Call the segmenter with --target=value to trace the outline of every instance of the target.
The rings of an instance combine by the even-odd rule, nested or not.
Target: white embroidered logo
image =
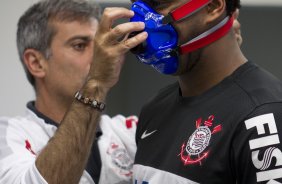
[[[155,130],[151,132],[147,133],[147,130],[142,134],[141,139],[144,139],[156,132],[158,130]]]
[[[116,143],[112,142],[109,146],[106,153],[110,156],[111,159],[110,159],[114,167],[112,167],[117,174],[120,175],[128,177],[131,177],[132,175],[133,160],[129,155],[125,148],[123,146]]]

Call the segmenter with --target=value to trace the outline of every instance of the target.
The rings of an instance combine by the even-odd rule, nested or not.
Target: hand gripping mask
[[[171,74],[176,73],[178,66],[178,58],[179,54],[186,54],[192,52],[209,44],[217,40],[227,34],[232,26],[233,22],[233,17],[227,17],[218,24],[209,30],[201,34],[195,38],[186,43],[182,45],[178,46],[178,33],[171,24],[173,22],[179,21],[190,16],[191,15],[207,5],[212,1],[210,0],[191,0],[185,4],[177,8],[171,12],[166,16],[159,14],[152,8],[144,2],[140,0],[132,4],[131,10],[135,11],[135,15],[131,18],[131,22],[145,22],[145,27],[144,31],[148,32],[148,37],[146,41],[131,50],[137,57],[141,62],[152,66],[161,73],[166,74]],[[132,33],[131,36],[138,34],[136,33]]]

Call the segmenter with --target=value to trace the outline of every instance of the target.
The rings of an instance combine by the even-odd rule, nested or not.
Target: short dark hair
[[[237,9],[241,8],[240,0],[226,0],[226,7],[227,15],[232,15],[236,10]]]
[[[20,18],[18,23],[17,36],[17,44],[19,56],[21,61],[23,65],[28,79],[32,86],[35,87],[35,79],[25,66],[23,57],[25,50],[30,48],[35,49],[39,51],[43,54],[45,58],[49,58],[51,54],[50,49],[50,45],[54,36],[56,32],[55,28],[49,23],[54,20],[61,22],[84,21],[90,21],[91,18],[99,19],[101,15],[101,10],[99,6],[95,3],[91,1],[83,0],[41,0],[30,7]]]

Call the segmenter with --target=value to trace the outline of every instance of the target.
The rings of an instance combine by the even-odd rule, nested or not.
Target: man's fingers
[[[117,7],[113,8],[105,8],[105,9],[101,18],[101,20],[99,26],[100,31],[105,32],[112,28],[114,21],[120,18],[131,18],[134,14],[134,12],[125,8],[120,7]]]
[[[145,26],[144,22],[129,22],[122,24],[118,25],[114,28],[113,28],[108,36],[109,43],[110,42],[117,42],[121,40],[121,38],[125,38],[127,34],[134,32],[138,32],[144,30]]]
[[[143,32],[141,33],[140,33],[133,37],[129,38],[125,40],[119,44],[119,50],[121,53],[125,53],[129,51],[131,49],[135,47],[143,42],[147,39],[148,35],[148,33],[147,32]]]

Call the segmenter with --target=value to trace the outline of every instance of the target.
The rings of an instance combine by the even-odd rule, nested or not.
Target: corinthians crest
[[[202,118],[199,118],[196,122],[196,129],[192,135],[188,139],[187,143],[183,143],[181,147],[181,151],[180,156],[181,156],[181,160],[184,164],[185,165],[197,164],[198,162],[200,165],[202,160],[208,157],[210,150],[207,150],[208,145],[209,147],[210,140],[213,134],[220,132],[222,129],[221,125],[218,125],[214,126],[213,123],[214,119],[214,115],[210,115],[207,120],[205,120],[203,124],[202,122]]]
[[[132,172],[133,162],[132,158],[131,158],[125,148],[121,146],[118,144],[112,142],[109,147],[107,151],[107,154],[110,156],[111,160],[112,163],[114,167],[112,167],[115,171],[117,173],[120,175],[122,175],[128,177],[132,176]]]

